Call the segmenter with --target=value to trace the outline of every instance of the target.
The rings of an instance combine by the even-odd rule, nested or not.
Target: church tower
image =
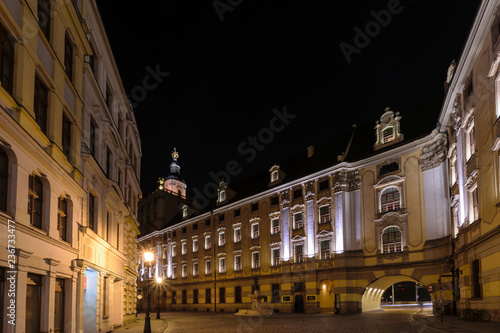
[[[170,165],[170,174],[165,180],[164,184],[165,190],[169,192],[174,195],[184,198],[186,198],[186,184],[184,180],[180,176],[180,166],[176,163],[179,157],[179,153],[176,151],[175,147],[172,153],[172,161]]]

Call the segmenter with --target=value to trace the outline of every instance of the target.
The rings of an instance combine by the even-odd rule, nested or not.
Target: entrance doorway
[[[294,307],[294,312],[297,313],[304,313],[304,297],[301,295],[297,295],[295,296]]]

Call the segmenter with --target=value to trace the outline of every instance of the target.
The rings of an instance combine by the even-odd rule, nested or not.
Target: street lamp
[[[154,259],[154,253],[148,251],[144,253],[144,259],[148,264],[147,286],[147,302],[146,313],[144,329],[143,333],[151,333],[150,315],[149,310],[150,312],[149,303],[149,283],[150,269],[151,263]]]
[[[160,306],[159,302],[160,298],[160,286],[162,282],[162,277],[158,277],[156,278],[157,284],[157,314],[156,319],[160,319]]]

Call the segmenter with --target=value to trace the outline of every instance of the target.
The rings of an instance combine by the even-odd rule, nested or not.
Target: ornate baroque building
[[[10,245],[9,251],[0,251],[0,327],[2,332],[94,332],[109,331],[122,324],[135,313],[137,236],[139,232],[136,213],[139,196],[140,141],[132,109],[126,97],[97,8],[95,0],[56,1],[40,0],[21,1],[9,0],[0,3],[0,186],[0,244],[4,249]],[[12,310],[6,306],[15,301],[15,326],[10,323]],[[12,298],[7,291],[13,285],[16,291]]]

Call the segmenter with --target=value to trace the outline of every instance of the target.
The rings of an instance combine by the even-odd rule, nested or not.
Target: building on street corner
[[[393,284],[408,281],[424,286],[431,294],[435,309],[457,314],[467,309],[487,310],[493,320],[500,321],[500,218],[498,214],[500,193],[499,124],[500,2],[484,0],[481,4],[459,61],[451,64],[446,77],[446,93],[442,111],[436,110],[437,127],[431,133],[411,132],[404,122],[404,111],[384,110],[371,126],[354,126],[352,132],[329,143],[307,149],[295,158],[275,165],[241,182],[227,184],[220,178],[217,194],[209,204],[202,206],[188,199],[181,203],[174,193],[168,197],[162,185],[139,204],[139,218],[146,233],[139,238],[140,275],[138,285],[139,293],[145,294],[148,268],[141,258],[144,251],[154,251],[156,260],[150,270],[150,278],[161,276],[168,279],[160,285],[152,285],[153,294],[158,289],[160,297],[151,297],[154,310],[157,302],[163,310],[228,311],[249,308],[254,278],[259,278],[260,291],[265,297],[264,304],[277,312],[318,312],[353,313],[379,309],[383,293]],[[172,198],[171,203],[159,202],[158,198]],[[144,302],[137,305],[139,310],[145,310]]]
[[[124,90],[97,8],[96,1],[49,1],[43,0],[21,1],[13,0],[0,3],[0,157],[0,247],[11,246],[12,252],[0,251],[0,327],[2,332],[108,332],[135,316],[136,285],[137,277],[136,265],[138,225],[136,216],[138,200],[141,194],[139,183],[141,144],[133,112]],[[15,302],[15,326],[10,323],[12,311],[6,306]],[[15,274],[15,284],[11,283],[11,275]]]

